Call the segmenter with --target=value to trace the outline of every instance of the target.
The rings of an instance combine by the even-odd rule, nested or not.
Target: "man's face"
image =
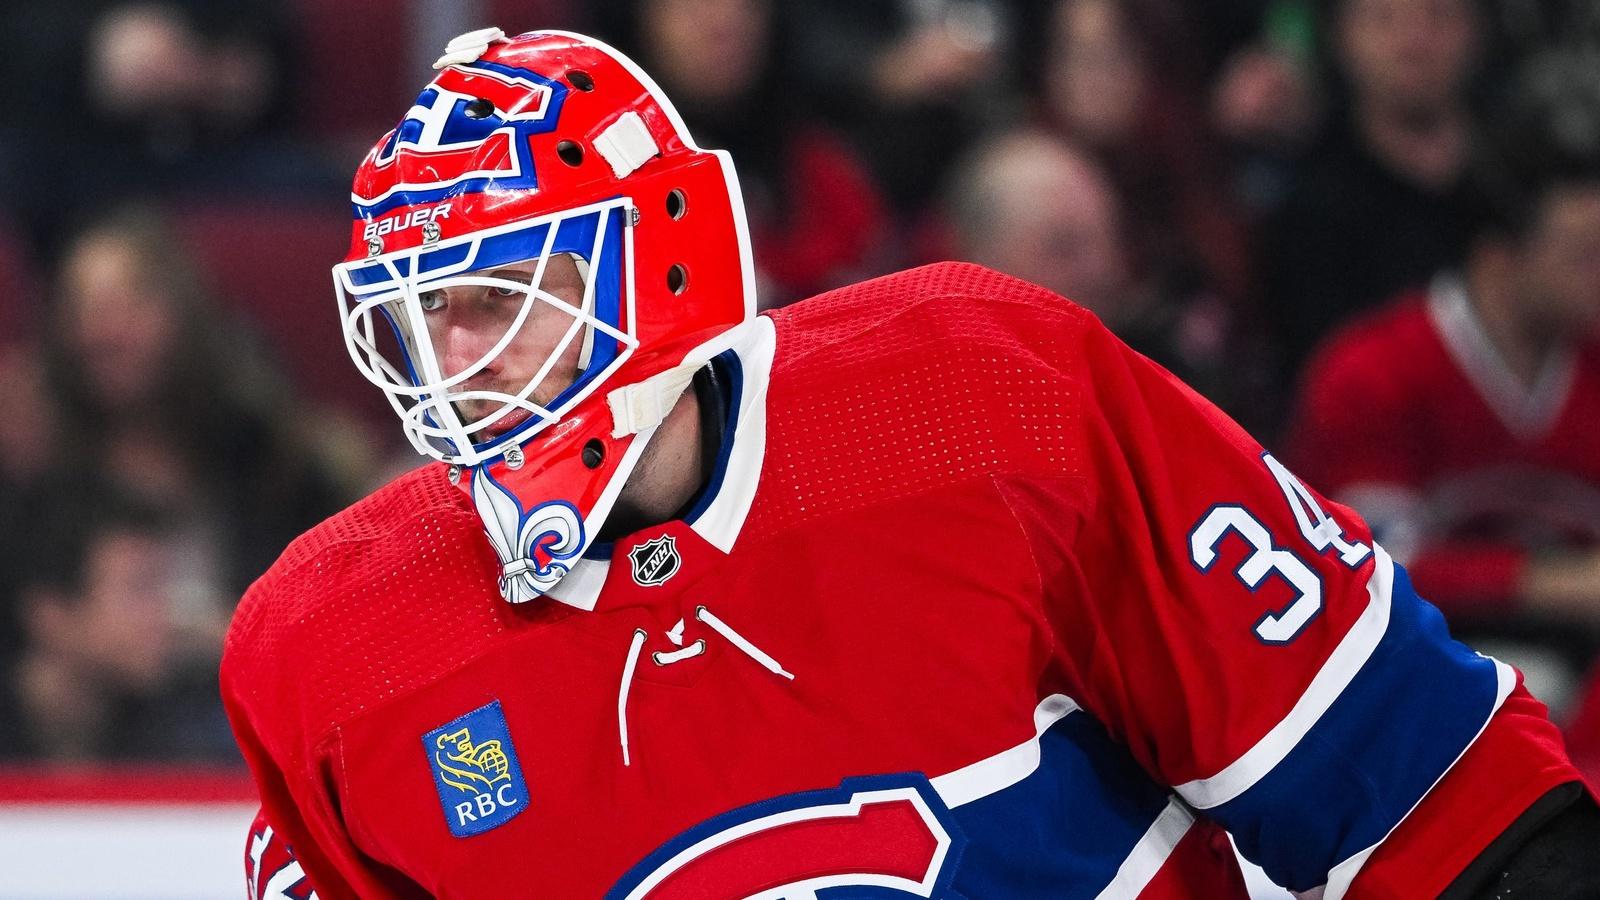
[[[772,5],[770,0],[657,0],[643,4],[642,26],[662,82],[670,86],[680,103],[718,104],[733,100],[753,86],[760,75],[768,41]]]
[[[1538,317],[1541,328],[1560,334],[1579,335],[1592,330],[1600,323],[1600,183],[1556,190],[1546,201],[1540,219],[1522,248],[1523,291],[1529,313]]]
[[[1020,141],[994,161],[989,183],[997,224],[986,231],[982,245],[964,248],[964,253],[984,264],[1051,289],[1105,317],[1115,318],[1117,304],[1126,300],[1131,286],[1121,234],[1119,201],[1106,177],[1088,160],[1047,139]]]
[[[1477,50],[1477,22],[1467,0],[1346,0],[1336,27],[1341,61],[1358,96],[1366,100],[1397,104],[1413,111],[1428,111],[1455,102],[1463,89]]]
[[[150,283],[131,245],[108,235],[90,238],[75,248],[64,268],[66,338],[90,388],[102,402],[120,405],[147,401],[159,383],[179,328],[173,317],[174,301]]]
[[[504,348],[454,391],[483,390],[515,395],[523,391],[572,326],[572,314],[509,286],[460,285],[422,292],[419,296],[432,342],[443,375],[448,379],[472,367],[513,329],[525,303],[531,303],[528,315]],[[576,380],[583,337],[581,328],[561,352],[558,360],[528,399],[544,407]],[[547,264],[539,288],[575,307],[581,306],[585,285],[576,263],[566,254],[553,254]],[[537,261],[525,261],[473,273],[528,285],[536,272]],[[480,443],[517,426],[530,416],[526,410],[514,409],[484,428],[472,433],[473,440]],[[503,402],[496,399],[468,399],[455,402],[456,410],[467,425],[499,408]]]
[[[136,692],[151,689],[167,675],[173,644],[171,561],[170,547],[158,538],[138,532],[113,530],[101,535],[92,545],[84,565],[82,593],[73,609],[76,650],[116,684]]]
[[[1115,146],[1128,138],[1141,111],[1146,78],[1144,49],[1136,43],[1117,4],[1100,0],[1068,0],[1055,8],[1052,63],[1048,73],[1047,91],[1050,110],[1066,124],[1080,140],[1097,147]]]

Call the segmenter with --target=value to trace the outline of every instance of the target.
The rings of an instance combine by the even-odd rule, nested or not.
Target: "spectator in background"
[[[1317,133],[1322,103],[1315,84],[1315,30],[1309,0],[1275,0],[1258,18],[1258,31],[1249,42],[1242,42],[1223,60],[1211,86],[1210,111],[1212,127],[1225,144],[1230,168],[1231,193],[1252,224],[1278,211],[1298,173],[1298,162]]]
[[[617,43],[657,76],[702,145],[731,151],[739,163],[741,183],[751,226],[763,306],[775,306],[859,279],[868,270],[882,268],[882,244],[888,234],[884,202],[870,175],[840,138],[801,112],[786,74],[789,57],[773,0],[627,0],[612,5],[607,30]],[[686,214],[692,214],[693,198],[689,198]]]
[[[1127,203],[1126,235],[1134,268],[1163,282],[1163,289],[1178,294],[1214,293],[1232,307],[1240,304],[1251,290],[1245,228],[1230,199],[1214,141],[1206,129],[1203,90],[1184,91],[1189,73],[1172,61],[1178,39],[1160,27],[1164,19],[1127,0],[1054,0],[1036,26],[1044,38],[1033,66],[1041,121],[1095,156]]]
[[[863,154],[901,220],[917,225],[933,203],[954,159],[993,122],[1012,114],[1012,75],[1004,60],[1010,41],[1009,3],[1004,0],[810,0],[785,5],[791,11],[796,50],[790,63],[800,89],[832,123],[844,130]]]
[[[1322,28],[1335,94],[1329,129],[1263,237],[1263,266],[1270,314],[1277,323],[1288,369],[1294,371],[1318,340],[1350,316],[1386,300],[1402,290],[1421,285],[1441,269],[1461,264],[1470,237],[1471,201],[1466,179],[1475,139],[1468,93],[1481,51],[1480,23],[1472,0],[1323,0]]]
[[[158,508],[173,520],[195,615],[208,622],[269,565],[297,533],[338,508],[349,494],[320,459],[307,435],[316,423],[290,417],[291,402],[280,382],[262,362],[251,339],[226,320],[205,295],[161,218],[150,210],[127,209],[97,222],[72,242],[61,266],[47,345],[54,404],[62,422],[51,486],[52,498],[73,496],[88,472]]]
[[[1600,130],[1574,148],[1548,138],[1560,123],[1553,118],[1542,131],[1508,120],[1498,129],[1522,142],[1499,183],[1486,183],[1487,208],[1462,267],[1439,274],[1431,284],[1355,321],[1318,353],[1308,367],[1290,450],[1304,478],[1362,512],[1397,559],[1408,565],[1420,591],[1440,605],[1458,626],[1535,639],[1566,655],[1568,667],[1581,666],[1600,644],[1600,428],[1600,222]],[[1555,707],[1565,698],[1553,683],[1545,698]]]
[[[230,14],[219,14],[215,4],[185,6],[171,2],[127,3],[111,7],[93,23],[88,35],[86,94],[98,112],[109,120],[136,132],[130,136],[150,162],[173,158],[211,142],[226,141],[269,121],[280,101],[283,63],[278,37],[267,30],[272,24],[271,7],[258,2],[246,17],[236,3]]]
[[[156,511],[104,491],[82,506],[57,506],[46,520],[33,522],[29,581],[21,608],[24,644],[0,684],[0,758],[63,762],[108,761],[224,761],[236,759],[216,691],[217,649],[199,651],[182,639],[174,598],[177,548]]]
[[[1590,669],[1577,709],[1572,712],[1564,733],[1570,756],[1574,764],[1585,777],[1592,789],[1600,789],[1600,664]]]
[[[997,136],[979,147],[957,170],[946,204],[956,240],[955,255],[1042,285],[1090,309],[1130,346],[1157,361],[1212,398],[1224,393],[1222,324],[1226,314],[1207,299],[1164,296],[1156,279],[1136,276],[1125,242],[1126,210],[1108,176],[1093,159],[1046,130],[1024,129]]]
[[[74,221],[102,211],[110,204],[149,194],[211,189],[236,190],[246,186],[310,186],[327,179],[320,166],[296,146],[280,137],[289,109],[286,79],[295,55],[283,0],[19,0],[0,7],[0,41],[9,48],[0,61],[0,75],[7,84],[31,86],[14,92],[0,113],[0,159],[11,165],[0,199],[15,207],[49,258]]]

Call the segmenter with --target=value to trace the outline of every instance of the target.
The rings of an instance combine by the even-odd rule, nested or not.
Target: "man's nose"
[[[476,366],[468,381],[472,382],[497,373],[498,359],[488,359],[478,366],[479,361],[492,350],[502,334],[503,324],[496,321],[482,309],[477,297],[452,294],[440,322],[431,330],[442,373],[448,379]]]

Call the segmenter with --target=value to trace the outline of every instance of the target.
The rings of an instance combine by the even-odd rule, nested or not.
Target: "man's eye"
[[[523,289],[515,287],[510,287],[502,285],[495,285],[490,288],[490,292],[492,296],[507,297],[516,296],[525,293]]]
[[[424,311],[429,312],[436,311],[443,308],[445,304],[445,292],[441,290],[424,291],[418,296],[419,304]]]

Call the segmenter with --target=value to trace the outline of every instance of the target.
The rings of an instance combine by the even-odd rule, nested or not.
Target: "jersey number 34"
[[[1293,550],[1277,544],[1271,531],[1245,507],[1235,504],[1223,504],[1212,507],[1189,532],[1190,559],[1203,572],[1209,572],[1218,559],[1217,547],[1229,533],[1237,534],[1253,549],[1235,570],[1235,575],[1252,593],[1259,589],[1270,574],[1278,574],[1295,592],[1295,597],[1282,608],[1265,613],[1252,627],[1257,638],[1269,644],[1285,644],[1296,639],[1324,607],[1322,578]],[[1309,489],[1270,454],[1263,454],[1262,460],[1282,490],[1302,537],[1320,554],[1336,553],[1344,565],[1355,569],[1372,553],[1365,543],[1347,541],[1338,523],[1327,515]]]

